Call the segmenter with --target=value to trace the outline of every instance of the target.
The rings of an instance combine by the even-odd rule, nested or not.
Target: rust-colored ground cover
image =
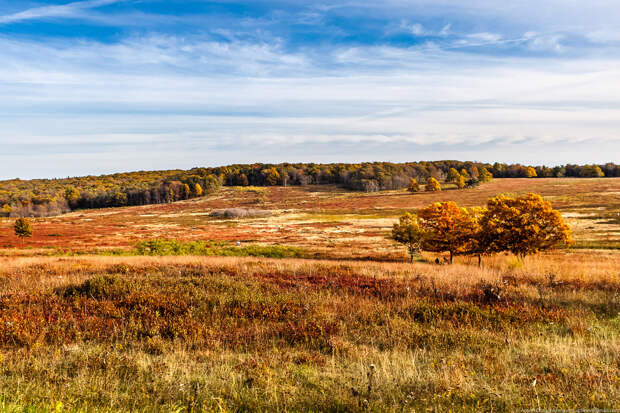
[[[60,216],[34,220],[34,236],[26,241],[26,246],[34,248],[60,248],[77,251],[131,246],[140,240],[159,238],[173,238],[181,240],[209,240],[298,246],[326,257],[368,259],[400,259],[401,251],[387,236],[392,224],[403,211],[420,208],[432,202],[451,200],[468,207],[484,204],[488,198],[501,193],[539,192],[562,212],[574,230],[577,243],[595,246],[620,246],[620,178],[594,179],[498,179],[473,189],[411,194],[405,191],[387,191],[369,194],[344,190],[329,186],[309,187],[223,188],[221,192],[204,198],[168,204],[80,211]],[[259,218],[218,219],[208,216],[213,209],[246,208],[271,211],[271,216]],[[12,234],[11,221],[0,221],[0,248],[20,247],[20,241]]]

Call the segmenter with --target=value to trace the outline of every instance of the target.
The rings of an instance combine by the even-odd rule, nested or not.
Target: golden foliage
[[[434,178],[430,177],[432,178],[429,178],[425,186],[426,191],[436,192],[437,191],[441,191],[441,186],[438,181]]]
[[[411,178],[408,185],[407,190],[412,193],[421,191],[420,190],[420,186],[418,182],[415,178]]]
[[[529,193],[529,194],[512,198],[502,195],[488,201],[487,210],[482,216],[480,222],[482,231],[485,235],[486,249],[491,252],[509,251],[520,257],[540,251],[547,250],[572,242],[570,227],[564,222],[560,213],[552,208],[550,202],[546,201],[538,194]]]
[[[423,233],[419,225],[417,216],[407,213],[406,213],[399,219],[399,223],[394,224],[392,230],[392,239],[402,244],[406,245],[410,254],[411,262],[413,262],[415,253],[419,252],[423,237]]]
[[[455,254],[463,253],[469,249],[472,242],[472,235],[475,231],[476,227],[476,222],[467,210],[463,208],[459,208],[455,202],[440,202],[434,203],[419,211],[418,216],[422,230],[424,234],[422,245],[423,250],[438,252],[448,251],[450,254],[450,262]]]

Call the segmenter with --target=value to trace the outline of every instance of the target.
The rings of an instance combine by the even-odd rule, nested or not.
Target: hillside
[[[551,168],[543,166],[528,167],[517,164],[510,165],[498,163],[490,164],[456,161],[399,163],[379,162],[355,164],[267,164],[235,165],[211,168],[196,168],[186,171],[174,170],[149,172],[145,171],[61,179],[15,180],[0,181],[0,215],[15,217],[22,216],[55,216],[72,210],[168,203],[197,197],[214,192],[221,186],[284,186],[337,185],[343,188],[367,192],[406,188],[412,178],[422,183],[433,177],[443,182],[453,174],[462,176],[463,185],[474,186],[484,179],[480,177],[489,173],[496,178],[535,177],[620,177],[620,167],[612,163],[601,165],[568,165]]]
[[[620,247],[620,233],[618,229],[620,208],[620,178],[574,179],[570,178],[514,179],[500,179],[472,188],[431,193],[423,192],[412,194],[404,190],[384,191],[372,193],[344,190],[336,186],[274,187],[224,187],[217,193],[190,200],[165,204],[80,211],[56,217],[36,219],[34,237],[26,241],[29,247],[86,251],[95,249],[130,248],[137,242],[157,238],[171,238],[184,241],[209,240],[234,243],[296,246],[320,257],[395,259],[404,258],[404,252],[386,237],[392,225],[405,210],[417,209],[433,202],[452,200],[465,207],[484,205],[488,198],[503,193],[539,192],[561,211],[573,229],[577,247]],[[228,208],[240,208],[264,211],[269,215],[234,219],[209,215],[214,211]],[[15,247],[20,243],[13,234],[8,220],[1,220],[0,225],[0,247]]]

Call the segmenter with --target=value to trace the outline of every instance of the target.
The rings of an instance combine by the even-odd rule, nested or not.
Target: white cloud
[[[0,16],[0,24],[14,23],[22,21],[49,18],[53,17],[74,18],[83,17],[83,10],[96,8],[120,2],[126,0],[88,0],[82,1],[74,2],[63,5],[56,5],[31,8],[20,12]]]
[[[611,29],[605,28],[607,29],[602,29],[598,30],[588,33],[586,37],[591,41],[595,43],[605,44],[609,44],[620,43],[620,30],[615,29]]]
[[[620,62],[615,58],[566,60],[482,57],[447,51],[373,47],[346,48],[324,58],[340,62],[337,69],[315,66],[310,55],[288,55],[276,46],[235,43],[221,45],[204,40],[159,37],[130,40],[113,46],[91,42],[72,47],[66,44],[34,46],[0,38],[0,81],[0,142],[5,149],[0,162],[15,172],[32,157],[32,149],[37,147],[38,171],[52,171],[54,161],[60,175],[105,171],[112,164],[117,170],[180,167],[258,160],[352,160],[357,157],[400,160],[445,157],[488,159],[502,155],[500,160],[532,162],[538,152],[525,152],[539,145],[555,145],[557,152],[547,151],[547,163],[575,162],[588,157],[588,163],[620,150],[617,132],[620,128]],[[77,150],[84,163],[76,166],[57,162]],[[607,148],[604,152],[583,149],[590,139]],[[134,154],[122,165],[123,153]],[[333,159],[333,151],[342,151],[339,159]]]

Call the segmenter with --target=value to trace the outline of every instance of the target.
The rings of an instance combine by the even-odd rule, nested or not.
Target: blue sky
[[[75,1],[0,1],[0,178],[58,177],[146,169],[164,169],[252,162],[310,161],[315,162],[402,161],[452,159],[553,164],[620,161],[620,30],[616,21],[620,13],[620,2],[607,0],[550,0],[501,2],[488,0],[282,1],[85,0]]]

